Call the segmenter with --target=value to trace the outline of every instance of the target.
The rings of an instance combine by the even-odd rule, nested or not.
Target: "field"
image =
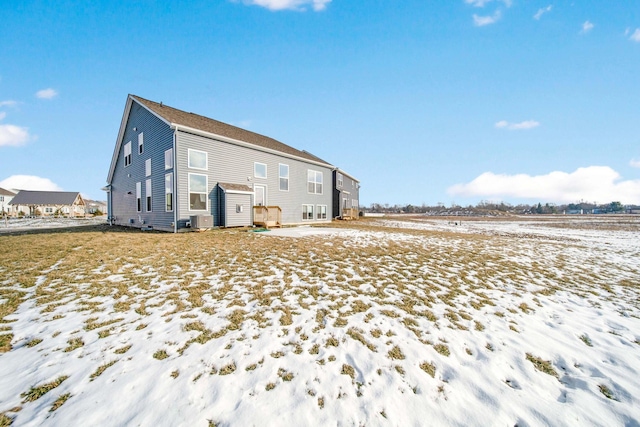
[[[131,425],[152,426],[391,425],[513,426],[562,425],[640,426],[640,219],[631,216],[481,220],[393,217],[261,233],[233,230],[180,234],[149,233],[97,226],[0,235],[0,425]]]

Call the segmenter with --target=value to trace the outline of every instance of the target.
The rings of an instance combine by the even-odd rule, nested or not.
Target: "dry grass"
[[[38,399],[50,391],[56,388],[62,384],[65,380],[69,378],[68,376],[60,376],[54,381],[37,386],[32,387],[29,391],[20,394],[23,399],[23,403],[32,402]]]
[[[277,341],[264,354],[284,362],[308,352],[316,363],[355,379],[355,368],[342,360],[340,352],[364,346],[378,357],[394,360],[387,370],[411,377],[410,366],[418,366],[432,378],[436,373],[435,363],[412,360],[413,348],[405,355],[398,344],[405,346],[407,335],[423,346],[423,357],[459,355],[466,357],[476,352],[495,357],[493,344],[487,343],[487,351],[450,346],[440,338],[450,333],[465,334],[487,340],[486,329],[509,328],[518,333],[515,322],[536,311],[546,299],[561,291],[585,295],[597,304],[599,298],[612,298],[614,292],[626,291],[637,301],[639,271],[628,268],[617,276],[606,272],[621,270],[605,257],[593,260],[601,275],[575,265],[562,252],[571,246],[565,241],[542,240],[530,236],[462,234],[453,232],[402,230],[376,225],[372,220],[331,225],[369,232],[402,233],[403,240],[381,239],[376,245],[333,235],[328,247],[326,238],[285,239],[232,230],[173,235],[101,228],[69,234],[58,232],[4,236],[0,251],[0,271],[5,278],[0,284],[0,353],[12,351],[12,323],[5,318],[14,313],[30,294],[44,321],[53,322],[49,331],[62,330],[70,306],[84,317],[78,328],[102,338],[103,356],[128,353],[132,345],[116,339],[122,331],[145,339],[155,328],[159,316],[179,332],[172,343],[158,343],[154,359],[179,358],[187,351],[227,350],[268,338],[270,330],[277,330]],[[43,350],[57,333],[14,343],[33,351]],[[236,363],[227,364],[218,370],[205,360],[199,371],[227,375],[236,372]],[[65,335],[62,347],[67,353],[86,345],[81,338]],[[537,369],[558,377],[550,362],[526,354]],[[297,382],[302,375],[278,371],[279,381],[266,384],[266,391],[287,380]],[[241,372],[257,370],[263,363],[251,363]],[[93,380],[112,364],[99,366],[92,376]],[[321,408],[333,398],[319,396],[317,405]],[[586,334],[579,337],[586,345],[593,345]],[[511,304],[503,304],[501,297],[509,293]],[[527,248],[527,257],[519,257],[521,248]],[[327,365],[337,359],[333,353],[340,355],[334,368]],[[182,373],[190,379],[195,373]]]

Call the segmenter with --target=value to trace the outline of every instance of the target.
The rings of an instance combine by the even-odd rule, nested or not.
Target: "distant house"
[[[133,95],[128,95],[107,179],[107,206],[110,223],[142,228],[147,226],[166,231],[179,232],[190,228],[227,227],[257,225],[271,226],[331,222],[333,195],[331,188],[333,165],[305,151],[299,150],[268,137],[202,116],[177,109]]]
[[[357,219],[359,212],[359,192],[360,184],[358,180],[339,169],[333,170],[333,201],[332,214],[334,218],[347,219]]]
[[[106,215],[107,212],[107,206],[106,202],[87,199],[85,199],[86,210],[87,214],[94,214],[99,211]]]
[[[11,215],[11,207],[10,203],[13,197],[17,194],[13,192],[2,188],[0,188],[0,216]]]
[[[14,216],[20,212],[29,216],[59,216],[81,217],[85,216],[85,203],[79,192],[41,191],[36,191],[20,190],[13,198],[10,203],[14,208]]]

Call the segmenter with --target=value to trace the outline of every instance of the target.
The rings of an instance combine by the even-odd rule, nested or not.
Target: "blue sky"
[[[640,204],[640,3],[607,1],[461,0],[434,1],[416,0],[332,0],[86,1],[4,0],[0,16],[0,188],[76,190],[93,199],[105,199],[104,187],[126,99],[130,93],[252,130],[313,153],[347,171],[362,181],[360,203],[465,204],[488,200],[512,203],[597,201]]]

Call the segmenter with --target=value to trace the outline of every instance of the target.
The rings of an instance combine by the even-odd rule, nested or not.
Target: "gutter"
[[[242,141],[216,134],[189,127],[181,125],[171,122],[170,127],[175,130],[215,139],[225,142],[261,151],[285,157],[320,166],[331,169],[337,168],[335,166],[325,163],[312,160],[275,150]]]

